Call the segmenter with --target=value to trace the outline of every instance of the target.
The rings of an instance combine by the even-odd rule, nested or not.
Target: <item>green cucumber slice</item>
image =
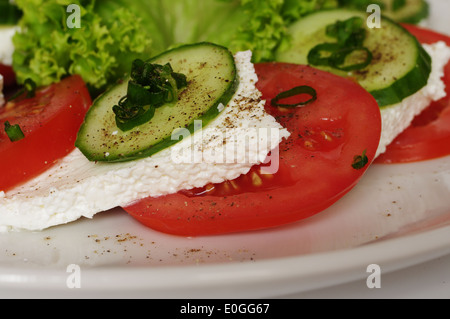
[[[404,0],[402,4],[399,8],[395,8],[396,0],[382,0],[385,6],[382,12],[386,16],[398,22],[409,23],[414,24],[418,24],[429,16],[429,4],[424,0]]]
[[[369,28],[365,22],[366,36],[363,45],[372,53],[373,58],[370,64],[363,69],[347,72],[327,66],[314,66],[316,67],[342,76],[354,78],[363,87],[375,97],[380,107],[396,104],[400,102],[405,98],[417,92],[427,84],[431,69],[431,58],[416,39],[403,27],[389,18],[381,16],[381,28]],[[308,64],[308,53],[317,45],[328,42],[332,43],[336,40],[326,34],[326,27],[339,21],[343,21],[353,17],[360,17],[366,21],[369,14],[358,11],[342,9],[320,11],[309,15],[290,26],[289,30],[292,40],[290,46],[280,48],[276,55],[276,61],[300,64]]]
[[[238,86],[238,80],[236,67],[233,55],[227,48],[209,43],[199,43],[182,46],[163,53],[149,60],[153,63],[162,65],[170,63],[174,71],[186,75],[188,85],[180,94],[177,102],[159,107],[151,120],[128,131],[121,131],[117,126],[112,108],[127,92],[128,79],[115,86],[95,100],[87,114],[78,134],[76,146],[90,161],[121,162],[145,158],[173,145],[179,141],[171,138],[174,131],[181,128],[186,128],[192,133],[198,128],[194,126],[194,120],[201,120],[203,127],[219,115],[223,108],[219,107],[220,103],[226,106],[233,96]]]
[[[429,4],[424,0],[379,0],[383,6],[382,13],[386,16],[398,22],[409,23],[414,24],[418,24],[429,16]]]

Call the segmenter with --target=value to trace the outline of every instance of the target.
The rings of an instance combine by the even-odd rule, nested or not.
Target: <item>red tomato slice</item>
[[[255,167],[247,174],[235,180],[157,198],[148,198],[124,208],[128,213],[146,226],[162,232],[184,236],[196,236],[228,233],[269,228],[301,220],[320,212],[334,203],[355,186],[366,170],[370,163],[358,170],[352,167],[356,156],[366,153],[371,163],[378,146],[381,130],[381,118],[379,109],[374,98],[354,82],[306,66],[276,63],[256,64],[256,71],[259,77],[258,87],[267,101],[271,101],[278,94],[297,86],[306,85],[314,88],[317,92],[317,100],[302,108],[282,109],[273,107],[270,102],[266,103],[266,110],[291,132],[291,136],[280,145],[280,167],[277,173],[273,175],[261,174],[260,167]]]
[[[450,155],[450,61],[445,68],[444,80],[446,87],[447,96],[440,100],[431,104],[427,109],[415,118],[411,126],[396,138],[388,147],[386,152],[377,158],[376,163],[386,164],[395,163],[404,163],[428,160]],[[450,46],[450,37],[430,30],[413,25],[404,25],[422,43],[431,44],[439,41],[443,41]]]
[[[16,77],[12,67],[0,63],[0,74],[3,76],[4,80],[4,87],[8,87],[13,86],[16,82]]]
[[[77,133],[87,111],[91,104],[91,98],[83,80],[78,76],[71,76],[54,85],[38,90],[34,98],[26,99],[19,98],[0,109],[0,165],[1,169],[0,180],[0,191],[6,191],[25,182],[46,170],[58,160],[74,150],[74,145]],[[5,131],[5,124],[6,120],[12,125],[18,124],[26,137],[16,142],[11,142]]]

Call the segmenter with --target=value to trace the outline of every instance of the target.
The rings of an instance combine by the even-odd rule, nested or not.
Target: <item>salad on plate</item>
[[[320,213],[336,203],[354,188],[373,164],[389,165],[429,160],[450,155],[450,61],[450,37],[420,26],[428,17],[428,4],[425,0],[381,1],[349,0],[283,0],[133,1],[18,0],[1,2],[0,31],[0,82],[2,90],[0,113],[0,232],[37,231],[65,224],[118,207],[144,225],[156,231],[179,236],[204,236],[267,229],[296,222]]]

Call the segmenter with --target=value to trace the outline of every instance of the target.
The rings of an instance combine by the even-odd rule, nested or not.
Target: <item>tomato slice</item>
[[[410,127],[403,132],[387,147],[387,151],[376,159],[376,163],[382,164],[403,163],[422,161],[429,160],[445,156],[450,155],[450,61],[446,66],[444,71],[445,75],[443,80],[446,85],[446,90],[447,96],[437,102],[433,102],[430,106],[415,118]],[[422,43],[431,44],[439,41],[443,41],[450,46],[450,37],[424,28],[413,25],[403,25]]]
[[[16,84],[16,77],[12,67],[7,65],[1,64],[0,62],[0,74],[3,76],[4,80],[4,87],[10,87]]]
[[[88,109],[91,104],[91,98],[83,80],[75,75],[64,79],[58,83],[37,91],[35,97],[27,99],[19,98],[9,103],[4,107],[0,109],[0,165],[1,169],[0,180],[0,191],[7,191],[25,182],[43,172],[53,165],[57,161],[75,149],[74,145],[77,133]],[[5,130],[5,125],[7,121],[12,125],[18,125],[24,134],[24,138],[15,142],[11,142]]]
[[[262,174],[261,170],[264,166],[256,166],[248,173],[235,180],[217,184],[212,184],[200,189],[188,190],[157,198],[147,198],[124,208],[129,214],[148,227],[166,233],[183,236],[200,236],[270,228],[304,219],[322,211],[334,203],[352,189],[363,175],[375,154],[378,146],[381,130],[381,118],[379,109],[374,98],[354,82],[307,66],[278,63],[256,64],[256,71],[259,77],[258,87],[267,101],[271,101],[278,94],[297,86],[306,85],[314,88],[317,92],[317,100],[305,106],[292,109],[273,107],[270,102],[266,102],[266,110],[291,132],[291,136],[279,145],[280,165],[278,172],[272,175]],[[356,156],[361,155],[365,151],[370,162],[360,170],[352,167]]]

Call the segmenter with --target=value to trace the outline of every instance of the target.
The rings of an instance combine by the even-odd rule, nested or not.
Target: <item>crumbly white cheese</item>
[[[422,45],[432,58],[432,71],[426,86],[416,93],[408,97],[401,102],[391,106],[385,107],[381,110],[382,122],[382,130],[380,142],[376,157],[385,152],[388,145],[401,133],[410,125],[416,115],[420,114],[432,101],[436,101],[446,96],[445,89],[445,85],[442,80],[444,73],[444,68],[450,58],[450,48],[443,42],[439,42],[429,45]]]
[[[4,82],[3,77],[0,73],[0,107],[4,105],[5,102],[3,94],[3,84]]]
[[[18,29],[18,27],[14,26],[10,26],[12,27],[1,27],[0,30],[0,63],[8,66],[12,65],[13,60],[12,62],[13,57],[14,47],[12,39],[14,35]]]
[[[277,123],[275,119],[264,111],[264,103],[261,99],[261,94],[256,88],[257,77],[251,59],[251,51],[237,53],[235,57],[240,81],[236,94],[227,106],[219,116],[205,128],[184,139],[172,147],[145,159],[124,163],[90,163],[78,150],[74,151],[54,167],[42,175],[17,189],[0,195],[0,231],[23,230],[35,231],[77,220],[82,217],[91,218],[97,213],[128,204],[136,200],[149,196],[159,196],[183,190],[233,179],[248,172],[253,165],[263,162],[271,150],[276,149],[281,140],[288,137],[289,133]],[[224,161],[212,162],[216,155],[211,150],[236,142],[235,148],[225,147],[223,155]],[[190,154],[191,161],[178,154]],[[210,154],[201,160],[194,156]],[[261,128],[264,134],[253,134]],[[190,150],[201,150],[191,154]],[[243,154],[234,150],[244,150]],[[260,146],[254,148],[255,143]]]

